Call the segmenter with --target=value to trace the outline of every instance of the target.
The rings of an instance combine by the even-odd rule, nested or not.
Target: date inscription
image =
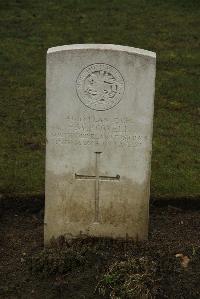
[[[57,145],[66,145],[68,144],[80,146],[105,145],[111,145],[119,147],[135,147],[140,146],[148,141],[148,136],[144,136],[134,133],[134,121],[126,117],[120,118],[116,117],[112,119],[108,118],[99,118],[87,116],[88,117],[75,117],[68,114],[65,119],[65,125],[63,128],[57,127],[51,128],[50,135],[49,137],[54,140]]]

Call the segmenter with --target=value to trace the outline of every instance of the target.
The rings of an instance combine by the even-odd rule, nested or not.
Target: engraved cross
[[[97,224],[99,221],[99,182],[101,181],[120,180],[120,175],[116,175],[115,177],[111,176],[103,176],[99,175],[99,164],[100,156],[101,152],[95,152],[96,156],[95,173],[95,175],[94,176],[90,175],[84,175],[76,174],[75,172],[75,178],[78,179],[84,179],[95,180],[95,218],[94,220]]]

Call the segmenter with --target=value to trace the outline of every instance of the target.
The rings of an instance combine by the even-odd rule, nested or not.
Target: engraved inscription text
[[[100,117],[95,117],[87,116],[77,117],[69,115],[66,115],[65,122],[65,126],[61,128],[59,127],[52,127],[48,137],[54,139],[57,145],[66,145],[68,144],[80,146],[85,146],[102,145],[122,147],[136,147],[141,146],[145,143],[149,142],[149,138],[141,134],[135,133],[134,126],[134,122],[130,118],[124,117],[116,117],[112,118]]]

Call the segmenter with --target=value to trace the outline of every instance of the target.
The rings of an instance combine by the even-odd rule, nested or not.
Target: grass
[[[139,298],[150,299],[156,298],[156,294],[158,293],[158,285],[159,279],[155,276],[157,264],[148,257],[144,257],[136,258],[132,256],[131,257],[127,257],[123,260],[113,262],[110,266],[100,282],[98,287],[99,293],[103,295],[105,298],[109,298],[118,299],[116,298],[125,299],[135,299]]]
[[[49,47],[66,44],[81,43],[110,43],[126,45],[152,50],[157,53],[157,69],[152,168],[151,196],[195,196],[200,194],[198,179],[200,157],[198,149],[200,132],[198,124],[200,112],[199,103],[200,85],[198,81],[200,58],[199,45],[200,5],[198,0],[183,1],[173,0],[109,0],[68,0],[64,1],[58,0],[29,1],[21,0],[2,0],[0,10],[0,33],[1,41],[0,58],[1,66],[0,70],[1,84],[0,122],[1,128],[0,141],[1,145],[0,154],[0,164],[2,169],[0,173],[0,193],[44,193],[45,129],[45,60],[46,52]]]

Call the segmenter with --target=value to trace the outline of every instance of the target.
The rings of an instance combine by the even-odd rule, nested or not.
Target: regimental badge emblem
[[[124,91],[125,87],[124,80],[122,76],[118,70],[114,67],[110,65],[102,63],[97,63],[88,66],[81,71],[77,79],[76,84],[77,93],[79,98],[85,106],[93,110],[102,111],[110,109],[117,105],[121,101]]]

